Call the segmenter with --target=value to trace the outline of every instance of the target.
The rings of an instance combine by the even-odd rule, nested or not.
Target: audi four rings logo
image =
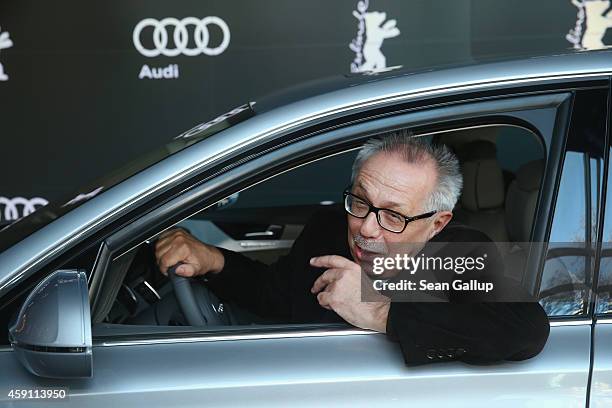
[[[14,221],[26,216],[35,211],[37,206],[44,206],[48,204],[48,201],[43,198],[37,197],[30,199],[28,199],[21,197],[8,198],[0,196],[0,206],[4,206],[4,211],[0,211],[0,221],[4,220],[7,221]],[[19,207],[21,207],[21,211],[19,211]]]
[[[151,18],[144,19],[137,24],[133,32],[133,42],[136,49],[145,57],[155,57],[162,55],[170,57],[174,57],[182,54],[188,56],[195,56],[202,54],[213,56],[218,55],[225,51],[229,45],[230,41],[230,31],[228,26],[221,18],[214,16],[209,16],[202,19],[194,17],[187,17],[180,20],[171,17],[162,19],[161,21]],[[208,29],[211,25],[215,25],[221,29],[223,38],[220,44],[215,47],[210,47],[210,34]],[[146,48],[142,45],[141,38],[141,34],[146,27],[153,27],[152,37],[154,48]],[[194,38],[195,47],[191,48],[188,46],[189,42],[189,32],[187,27],[194,26]],[[169,48],[168,33],[167,27],[174,27],[173,36],[174,48]]]

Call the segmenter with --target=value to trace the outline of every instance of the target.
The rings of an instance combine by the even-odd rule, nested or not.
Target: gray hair
[[[458,159],[445,145],[432,145],[415,136],[406,129],[387,133],[378,138],[374,138],[367,141],[360,150],[353,164],[351,182],[352,184],[364,163],[371,157],[377,153],[398,153],[408,163],[423,163],[432,159],[435,164],[437,172],[437,185],[426,202],[424,211],[452,211],[459,198],[463,184],[463,180]]]

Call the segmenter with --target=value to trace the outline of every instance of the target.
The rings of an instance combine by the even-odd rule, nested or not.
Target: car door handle
[[[277,243],[274,241],[255,241],[253,242],[243,241],[239,243],[242,248],[253,248],[272,247],[276,247]]]
[[[265,250],[278,249],[291,248],[293,241],[291,240],[250,240],[248,241],[238,241],[238,245],[244,250]]]
[[[256,237],[269,236],[274,236],[274,232],[272,231],[266,230],[268,231],[251,232],[245,233],[244,236],[246,238]]]
[[[259,231],[247,232],[244,234],[244,238],[254,238],[267,237],[271,238],[274,237],[279,238],[283,230],[283,226],[281,225],[271,224],[273,225],[269,225],[265,231]]]

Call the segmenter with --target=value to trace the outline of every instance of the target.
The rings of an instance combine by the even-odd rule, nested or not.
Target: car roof
[[[414,69],[398,66],[377,70],[343,74],[309,81],[268,94],[257,101],[257,112],[266,112],[288,104],[323,94],[389,80],[393,78],[401,78],[406,81],[417,83],[422,81],[427,82],[427,78],[437,77],[436,73],[446,73],[451,82],[457,82],[462,79],[466,81],[475,78],[492,78],[501,72],[508,73],[513,72],[516,76],[537,75],[543,75],[548,72],[561,70],[575,72],[579,65],[585,64],[582,68],[589,71],[587,64],[597,65],[607,58],[612,58],[612,46],[608,49],[587,51],[566,50],[567,52],[544,55],[539,54],[520,58],[507,56],[473,60]]]
[[[318,120],[391,103],[417,100],[424,97],[452,94],[472,90],[485,90],[490,88],[572,77],[608,77],[612,71],[612,51],[605,50],[540,57],[413,72],[392,71],[376,75],[351,75],[325,80],[257,101],[254,116],[171,155],[111,187],[105,185],[99,194],[64,213],[66,206],[59,203],[43,207],[18,223],[44,221],[45,225],[20,241],[9,242],[0,256],[0,296],[20,280],[79,240],[93,233],[147,200],[168,190],[175,180],[195,175],[215,161],[236,151],[264,142],[272,142],[279,135]],[[4,239],[0,231],[0,241]]]

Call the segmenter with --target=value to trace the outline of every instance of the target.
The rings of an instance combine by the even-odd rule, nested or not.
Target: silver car
[[[569,54],[414,72],[393,71],[352,75],[316,82],[292,91],[248,103],[175,137],[168,145],[5,228],[0,234],[0,406],[148,407],[187,406],[414,406],[519,407],[612,406],[612,215],[612,178],[609,174],[612,51]],[[530,360],[477,366],[447,360],[434,349],[428,355],[433,364],[406,368],[398,345],[381,334],[338,324],[299,324],[271,320],[218,297],[200,281],[181,289],[158,272],[150,245],[161,232],[173,227],[183,227],[202,240],[268,263],[287,252],[310,216],[319,209],[340,202],[356,150],[366,139],[381,132],[409,127],[416,136],[447,144],[459,155],[464,173],[465,187],[454,217],[485,231],[498,242],[506,258],[515,265],[508,274],[538,296],[551,320],[551,334],[543,352]],[[186,315],[194,301],[205,325],[191,326]],[[545,242],[543,251],[528,250],[527,242]]]

